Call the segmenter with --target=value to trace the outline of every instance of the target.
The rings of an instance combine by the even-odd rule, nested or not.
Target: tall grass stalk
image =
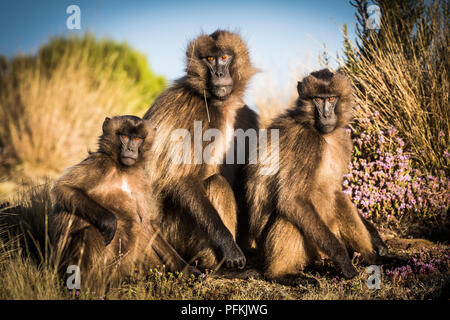
[[[416,164],[430,172],[444,171],[449,174],[450,159],[448,155],[450,143],[450,136],[449,132],[450,116],[449,94],[450,90],[449,80],[450,74],[449,48],[450,30],[449,26],[448,6],[445,2],[431,1],[424,12],[424,19],[417,20],[415,32],[409,39],[401,38],[395,25],[385,22],[390,20],[390,12],[383,12],[382,29],[383,36],[380,42],[378,34],[373,31],[367,45],[364,46],[365,54],[361,54],[356,47],[347,37],[346,42],[353,52],[347,55],[341,70],[348,75],[354,85],[357,103],[361,106],[359,118],[378,118],[376,125],[382,130],[387,130],[394,126],[410,145],[406,146],[412,151]]]

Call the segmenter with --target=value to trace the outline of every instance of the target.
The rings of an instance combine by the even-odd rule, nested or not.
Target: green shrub
[[[96,149],[95,143],[100,132],[104,117],[121,114],[134,114],[141,116],[165,86],[164,78],[154,75],[148,67],[145,57],[125,44],[118,44],[110,40],[95,40],[90,34],[80,38],[55,38],[41,48],[35,56],[18,56],[11,59],[0,58],[0,146],[3,150],[2,154],[14,159],[13,171],[26,176],[59,175],[63,169],[81,160],[89,149]]]

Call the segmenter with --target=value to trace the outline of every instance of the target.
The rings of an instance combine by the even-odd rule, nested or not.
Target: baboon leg
[[[353,278],[358,273],[352,264],[345,246],[329,228],[320,215],[311,201],[307,198],[297,197],[295,203],[290,203],[280,202],[280,205],[285,209],[282,209],[287,218],[309,239],[317,246],[320,251],[327,255],[332,261],[338,265],[346,278]],[[280,238],[284,237],[281,233]]]
[[[342,192],[336,192],[336,213],[340,219],[339,229],[344,242],[349,247],[355,251],[360,253],[363,260],[368,263],[375,263],[377,259],[377,255],[374,249],[372,238],[371,234],[367,228],[357,210],[348,197]]]
[[[237,217],[237,213],[235,197],[230,185],[228,183],[224,177],[219,174],[217,174],[208,178],[205,182],[205,187],[207,196],[215,208],[218,212],[223,222],[227,228],[231,233],[235,239],[236,235]]]
[[[106,265],[106,250],[103,237],[96,227],[90,226],[71,234],[66,249],[67,254],[63,255],[69,258],[61,264],[65,266],[74,265],[80,267],[81,285],[81,289],[86,288],[98,288],[100,284],[106,282],[104,269]]]
[[[224,177],[219,174],[216,174],[205,180],[204,184],[207,196],[213,206],[217,211],[225,226],[229,230],[235,240],[236,236],[237,218],[236,204],[233,192],[230,186]],[[202,248],[195,258],[199,260],[199,265],[204,268],[214,268],[219,262],[214,251],[210,246],[206,248]]]
[[[199,270],[189,265],[168,242],[162,235],[160,231],[150,225],[146,231],[149,236],[145,238],[145,248],[141,248],[145,253],[145,258],[144,265],[148,267],[161,266],[165,266],[169,271],[173,272],[180,271],[184,273],[198,275],[200,274]],[[140,250],[140,246],[138,246],[136,250]]]
[[[297,279],[298,283],[302,283],[300,272],[315,257],[315,248],[309,244],[297,228],[291,223],[281,218],[277,218],[272,225],[267,228],[264,232],[263,238],[260,249],[263,256],[265,268],[264,273],[265,277],[286,284],[296,284],[295,279]]]
[[[105,242],[103,237],[97,228],[88,223],[84,220],[72,214],[62,212],[58,214],[49,216],[49,232],[50,240],[53,246],[55,263],[59,266],[61,271],[65,272],[68,265],[76,265],[85,270],[90,270],[96,263],[97,257],[104,255],[105,249]]]

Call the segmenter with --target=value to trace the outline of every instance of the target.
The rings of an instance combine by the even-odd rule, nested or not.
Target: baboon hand
[[[193,266],[189,265],[187,265],[183,270],[182,272],[188,275],[193,275],[197,280],[197,278],[201,278],[202,273],[203,274],[200,270]]]
[[[242,250],[238,247],[236,243],[233,242],[233,246],[232,246],[228,248],[224,252],[224,266],[227,268],[237,268],[242,269],[245,267],[246,261],[245,255],[243,254]]]
[[[105,246],[109,245],[112,240],[113,239],[116,232],[117,226],[117,219],[114,214],[108,212],[108,214],[103,215],[99,221],[97,222],[97,226],[104,239],[105,243]]]

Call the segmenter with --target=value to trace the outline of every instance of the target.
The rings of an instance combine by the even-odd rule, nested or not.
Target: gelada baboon
[[[387,248],[374,227],[359,214],[354,206],[342,190],[343,176],[351,159],[352,145],[350,136],[346,129],[352,117],[352,87],[343,75],[325,69],[312,73],[297,84],[299,97],[294,108],[273,120],[268,129],[279,129],[279,171],[272,175],[262,175],[259,165],[248,165],[249,181],[247,185],[247,197],[250,208],[250,233],[256,240],[259,252],[263,258],[265,275],[267,278],[289,283],[301,282],[300,271],[322,253],[327,255],[342,271],[346,278],[353,278],[357,272],[352,264],[348,251],[353,250],[360,253],[363,260],[369,263],[374,263],[387,253]]]
[[[239,35],[226,31],[218,30],[209,35],[201,35],[189,43],[186,54],[187,62],[186,75],[178,80],[161,94],[147,112],[143,118],[151,120],[158,129],[155,137],[154,150],[157,169],[152,171],[156,174],[156,189],[163,198],[165,203],[161,229],[165,237],[187,261],[196,261],[202,268],[214,268],[223,261],[224,266],[230,268],[236,267],[241,268],[245,265],[245,257],[235,241],[236,229],[236,205],[232,189],[227,181],[221,173],[226,151],[234,137],[235,117],[244,110],[248,111],[242,100],[247,82],[256,71],[251,64],[247,47]],[[189,157],[190,163],[178,163],[172,159],[181,142],[186,142],[193,157]],[[209,128],[215,130],[221,134],[214,136],[214,147],[210,146],[206,132]],[[181,130],[187,133],[186,138],[173,139],[174,130]],[[195,122],[201,136],[200,149],[196,140]],[[203,150],[209,150],[210,157],[202,158]]]
[[[80,267],[82,281],[95,280],[105,275],[114,273],[119,277],[128,275],[139,265],[144,267],[161,266],[165,265],[169,271],[180,271],[184,270],[188,273],[197,273],[196,269],[189,266],[167,242],[157,229],[160,207],[154,196],[145,164],[152,161],[151,146],[153,142],[155,130],[149,121],[133,116],[121,116],[105,119],[103,126],[103,133],[100,137],[98,151],[92,153],[82,162],[68,169],[56,182],[51,192],[55,204],[49,218],[49,230],[51,241],[61,257],[61,268],[73,264]]]

